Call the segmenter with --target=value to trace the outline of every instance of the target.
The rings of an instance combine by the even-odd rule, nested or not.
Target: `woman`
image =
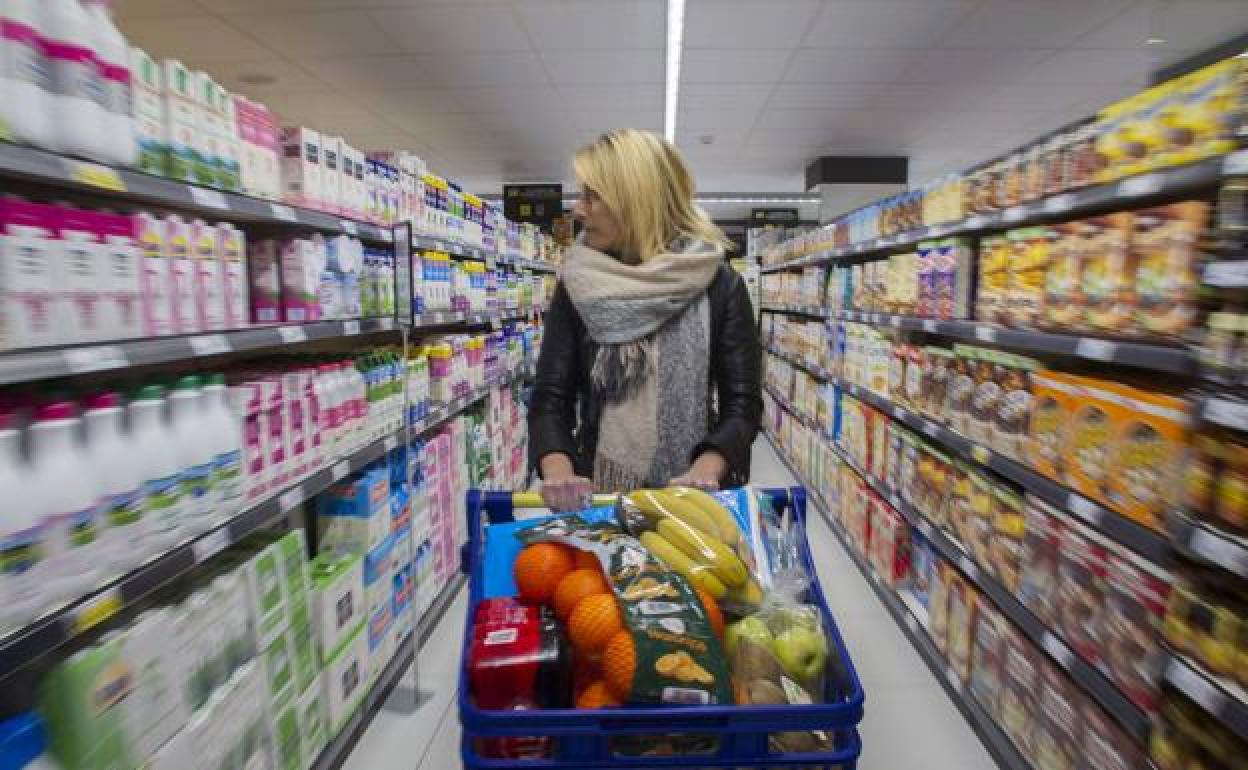
[[[724,262],[725,236],[693,202],[693,180],[676,148],[653,133],[627,129],[612,131],[576,153],[573,168],[581,193],[573,215],[584,229],[569,254],[545,320],[544,338],[529,415],[531,455],[542,477],[544,500],[551,509],[563,511],[583,508],[591,491],[612,492],[672,484],[710,488],[741,485],[748,480],[751,446],[758,431],[762,407],[760,378],[761,350],[752,306],[742,278]],[[712,410],[712,391],[717,396],[718,410]]]

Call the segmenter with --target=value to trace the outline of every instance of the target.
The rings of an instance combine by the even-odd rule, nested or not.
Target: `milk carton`
[[[139,212],[130,218],[133,237],[140,250],[140,284],[143,332],[151,336],[173,334],[172,281],[168,251],[165,246],[165,224],[150,212]]]
[[[224,132],[221,124],[223,113],[218,106],[218,86],[208,74],[196,70],[192,75],[192,82],[194,105],[198,118],[195,147],[197,156],[196,177],[200,184],[220,186],[221,153],[220,140]]]
[[[322,187],[321,202],[324,210],[333,213],[342,213],[341,188],[342,176],[341,165],[343,143],[340,137],[322,136],[322,159],[321,182]]]
[[[248,99],[240,94],[231,97],[231,110],[234,121],[234,130],[238,138],[240,169],[240,179],[242,191],[249,195],[261,197],[264,191],[261,182],[261,165],[258,111]]]
[[[224,305],[224,323],[226,329],[237,329],[246,327],[249,323],[250,313],[248,295],[245,237],[243,232],[230,223],[223,223],[217,226],[217,233],[222,263],[222,277]]]
[[[203,331],[217,331],[227,328],[226,323],[224,264],[220,250],[219,232],[216,225],[210,225],[200,220],[191,222],[194,264],[193,289],[198,326]]]
[[[137,337],[145,333],[141,299],[143,282],[143,256],[135,239],[133,226],[129,218],[121,215],[104,213],[95,215],[97,230],[101,235],[106,271],[101,317],[106,339],[125,339]]]
[[[131,75],[136,136],[139,147],[138,169],[145,172],[164,175],[167,171],[168,148],[166,131],[161,68],[149,54],[134,46],[131,50]]]
[[[282,317],[287,322],[308,322],[321,320],[318,298],[320,277],[324,266],[324,241],[316,238],[286,240],[281,245]]]
[[[250,284],[251,319],[254,324],[275,323],[282,320],[282,297],[280,243],[272,238],[250,244],[248,251],[248,272]]]
[[[241,142],[238,134],[233,95],[217,84],[217,106],[221,116],[218,125],[221,131],[219,142],[220,178],[221,186],[226,190],[241,191]]]
[[[195,270],[191,227],[186,221],[175,215],[171,215],[164,222],[165,248],[169,263],[170,293],[173,332],[181,334],[200,332],[194,292],[194,278]]]
[[[62,317],[68,341],[98,341],[106,338],[101,311],[104,285],[107,273],[101,238],[94,215],[79,209],[57,206],[50,209],[57,222],[62,255],[59,272],[54,273],[59,296],[55,311]]]
[[[55,270],[56,252],[61,244],[42,206],[12,199],[0,199],[0,349],[19,347],[52,345],[61,341],[58,314],[54,312]]]
[[[262,150],[264,188],[267,192],[265,197],[275,200],[282,200],[284,193],[282,172],[283,168],[283,150],[282,135],[275,115],[265,105],[259,105],[260,142]]]
[[[199,136],[199,110],[195,99],[194,80],[192,72],[180,62],[175,60],[165,60],[162,67],[163,75],[162,83],[165,125],[165,143],[168,155],[166,173],[172,178],[187,182],[199,182],[200,163],[198,158]]]
[[[287,127],[282,130],[283,159],[281,172],[285,187],[285,196],[292,204],[319,209],[323,204],[322,159],[322,138],[318,132],[304,127]]]

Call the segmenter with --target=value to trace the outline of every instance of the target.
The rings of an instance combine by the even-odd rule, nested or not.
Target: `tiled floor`
[[[893,621],[819,516],[811,516],[809,534],[821,583],[867,693],[866,715],[860,729],[864,745],[860,770],[988,770],[996,766]],[[455,704],[456,677],[466,598],[462,592],[419,656],[424,703],[414,711],[403,711],[403,693],[397,694],[375,720],[346,764],[347,770],[448,770],[459,767],[459,728]],[[795,483],[766,440],[760,438],[755,450],[752,482],[761,486],[789,486]]]

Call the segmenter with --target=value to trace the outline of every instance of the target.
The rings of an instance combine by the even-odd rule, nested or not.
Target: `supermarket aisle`
[[[860,770],[894,770],[905,767],[922,767],[926,770],[988,770],[996,766],[875,596],[822,519],[813,514],[809,533],[820,579],[867,692],[867,713],[861,729],[864,747]],[[428,699],[415,713],[403,714],[394,699],[376,719],[345,766],[346,770],[449,770],[460,767],[459,754],[460,729],[454,702],[466,594],[461,592],[421,654],[422,687]],[[752,480],[760,486],[789,486],[796,483],[767,440],[761,437],[755,447]]]

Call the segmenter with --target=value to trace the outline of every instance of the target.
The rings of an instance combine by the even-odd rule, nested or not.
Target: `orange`
[[[581,599],[595,594],[608,593],[609,589],[600,571],[587,568],[578,568],[569,573],[559,582],[553,598],[555,612],[558,619],[566,622],[574,609]]]
[[[612,594],[603,593],[585,597],[574,608],[567,623],[569,636],[576,652],[586,655],[591,655],[602,650],[614,634],[622,628],[621,614],[615,598]]]
[[[601,563],[595,555],[586,550],[574,549],[574,561],[576,569],[591,568],[600,573],[602,572],[602,568]]]
[[[592,683],[577,697],[575,706],[579,709],[597,709],[615,707],[622,705],[612,694],[605,683],[600,680]]]
[[[708,593],[700,588],[694,588],[695,591],[708,617],[714,633],[716,637],[722,641],[724,637],[725,624],[723,615],[714,598]]]
[[[611,694],[621,702],[627,702],[631,692],[636,663],[635,658],[635,647],[631,632],[621,629],[612,636],[603,654],[603,668],[604,680]]]
[[[559,582],[573,569],[573,557],[572,550],[566,546],[553,543],[537,543],[528,546],[521,551],[514,562],[513,571],[519,596],[524,601],[531,604],[545,604],[549,603]]]

